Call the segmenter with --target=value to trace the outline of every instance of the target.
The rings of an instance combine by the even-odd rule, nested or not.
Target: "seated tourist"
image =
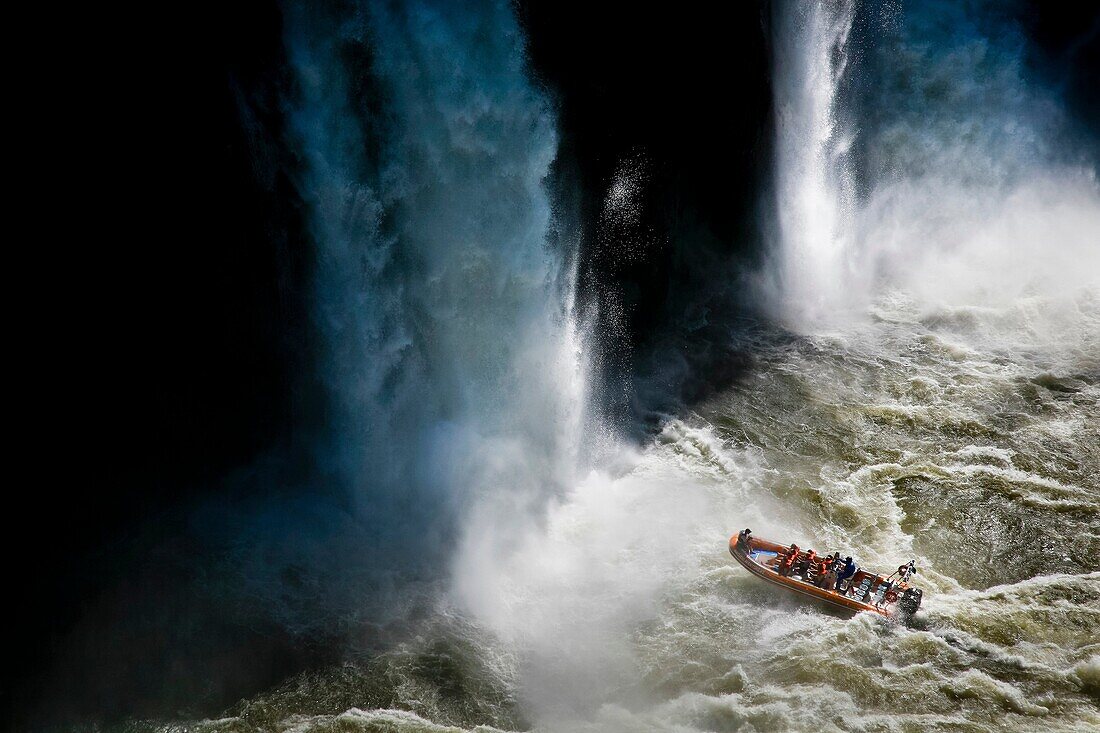
[[[796,560],[800,553],[798,546],[792,543],[781,561],[780,560],[778,571],[781,576],[789,576]]]
[[[794,573],[802,579],[807,581],[811,569],[815,563],[816,559],[816,553],[813,549],[809,549],[797,565]]]
[[[827,556],[818,561],[817,566],[813,570],[814,583],[819,586],[823,585],[826,577],[831,570],[834,564],[834,558]]]

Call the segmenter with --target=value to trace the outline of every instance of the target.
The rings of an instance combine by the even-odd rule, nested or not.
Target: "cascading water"
[[[764,297],[785,325],[799,332],[827,328],[859,315],[887,293],[903,293],[925,305],[1003,305],[1026,294],[1065,294],[1095,285],[1097,196],[1096,171],[1072,152],[1079,145],[1052,93],[1024,79],[1024,44],[1013,24],[982,4],[965,10],[952,3],[933,3],[922,9],[902,9],[894,3],[801,2],[776,5],[774,50],[776,130],[776,249],[764,280],[770,284]],[[851,45],[858,44],[862,65],[854,70]]]
[[[473,8],[430,2],[401,5],[365,2],[342,10],[292,3],[287,8],[287,49],[298,83],[289,126],[303,165],[298,181],[316,247],[314,314],[327,407],[316,445],[318,490],[297,507],[266,509],[263,516],[297,514],[297,533],[318,513],[322,524],[304,541],[282,542],[265,518],[250,545],[262,547],[242,574],[250,593],[280,604],[289,567],[345,623],[395,612],[394,588],[413,580],[439,580],[468,546],[490,553],[527,514],[570,482],[576,461],[583,386],[578,333],[572,322],[571,254],[551,247],[551,209],[542,185],[556,149],[552,112],[526,78],[522,38],[508,4],[490,1]],[[334,622],[313,604],[279,610],[285,623],[306,630]]]
[[[778,240],[774,257],[774,286],[772,308],[790,323],[819,321],[844,307],[850,264],[851,217],[854,194],[849,156],[853,132],[841,113],[840,85],[848,65],[847,45],[855,12],[854,0],[802,1],[774,6],[775,38],[776,214]]]

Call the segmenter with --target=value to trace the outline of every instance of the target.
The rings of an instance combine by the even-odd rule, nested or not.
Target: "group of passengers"
[[[830,556],[818,556],[813,548],[804,552],[793,542],[784,554],[779,555],[777,570],[780,575],[794,578],[829,591],[843,590],[849,581],[859,570],[851,555],[842,560],[838,551]]]
[[[839,551],[832,555],[819,556],[812,548],[804,552],[793,542],[786,551],[779,554],[776,569],[779,574],[785,577],[791,577],[816,586],[828,591],[843,592],[857,572],[858,568],[852,557],[848,556],[841,560]],[[739,533],[738,541],[747,552],[751,547],[751,529],[746,529]]]

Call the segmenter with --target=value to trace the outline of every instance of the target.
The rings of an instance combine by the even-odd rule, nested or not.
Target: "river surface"
[[[822,333],[804,336],[749,324],[744,344],[756,357],[735,385],[686,414],[668,417],[648,447],[621,451],[550,508],[544,524],[512,552],[476,572],[414,622],[413,638],[382,657],[298,677],[278,690],[243,702],[224,719],[153,728],[162,730],[401,731],[492,730],[601,731],[1085,731],[1100,725],[1100,301],[1088,289],[1064,296],[1023,298],[1002,307],[922,307],[899,291],[878,297],[867,316]],[[915,558],[924,606],[908,627],[864,613],[850,619],[763,583],[738,567],[725,550],[728,536],[747,525],[758,535],[854,556],[862,566],[886,570]]]

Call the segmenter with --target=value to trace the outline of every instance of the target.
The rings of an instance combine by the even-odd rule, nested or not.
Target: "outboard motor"
[[[919,608],[922,600],[923,592],[920,588],[906,588],[898,600],[898,608],[907,615],[913,615]]]

